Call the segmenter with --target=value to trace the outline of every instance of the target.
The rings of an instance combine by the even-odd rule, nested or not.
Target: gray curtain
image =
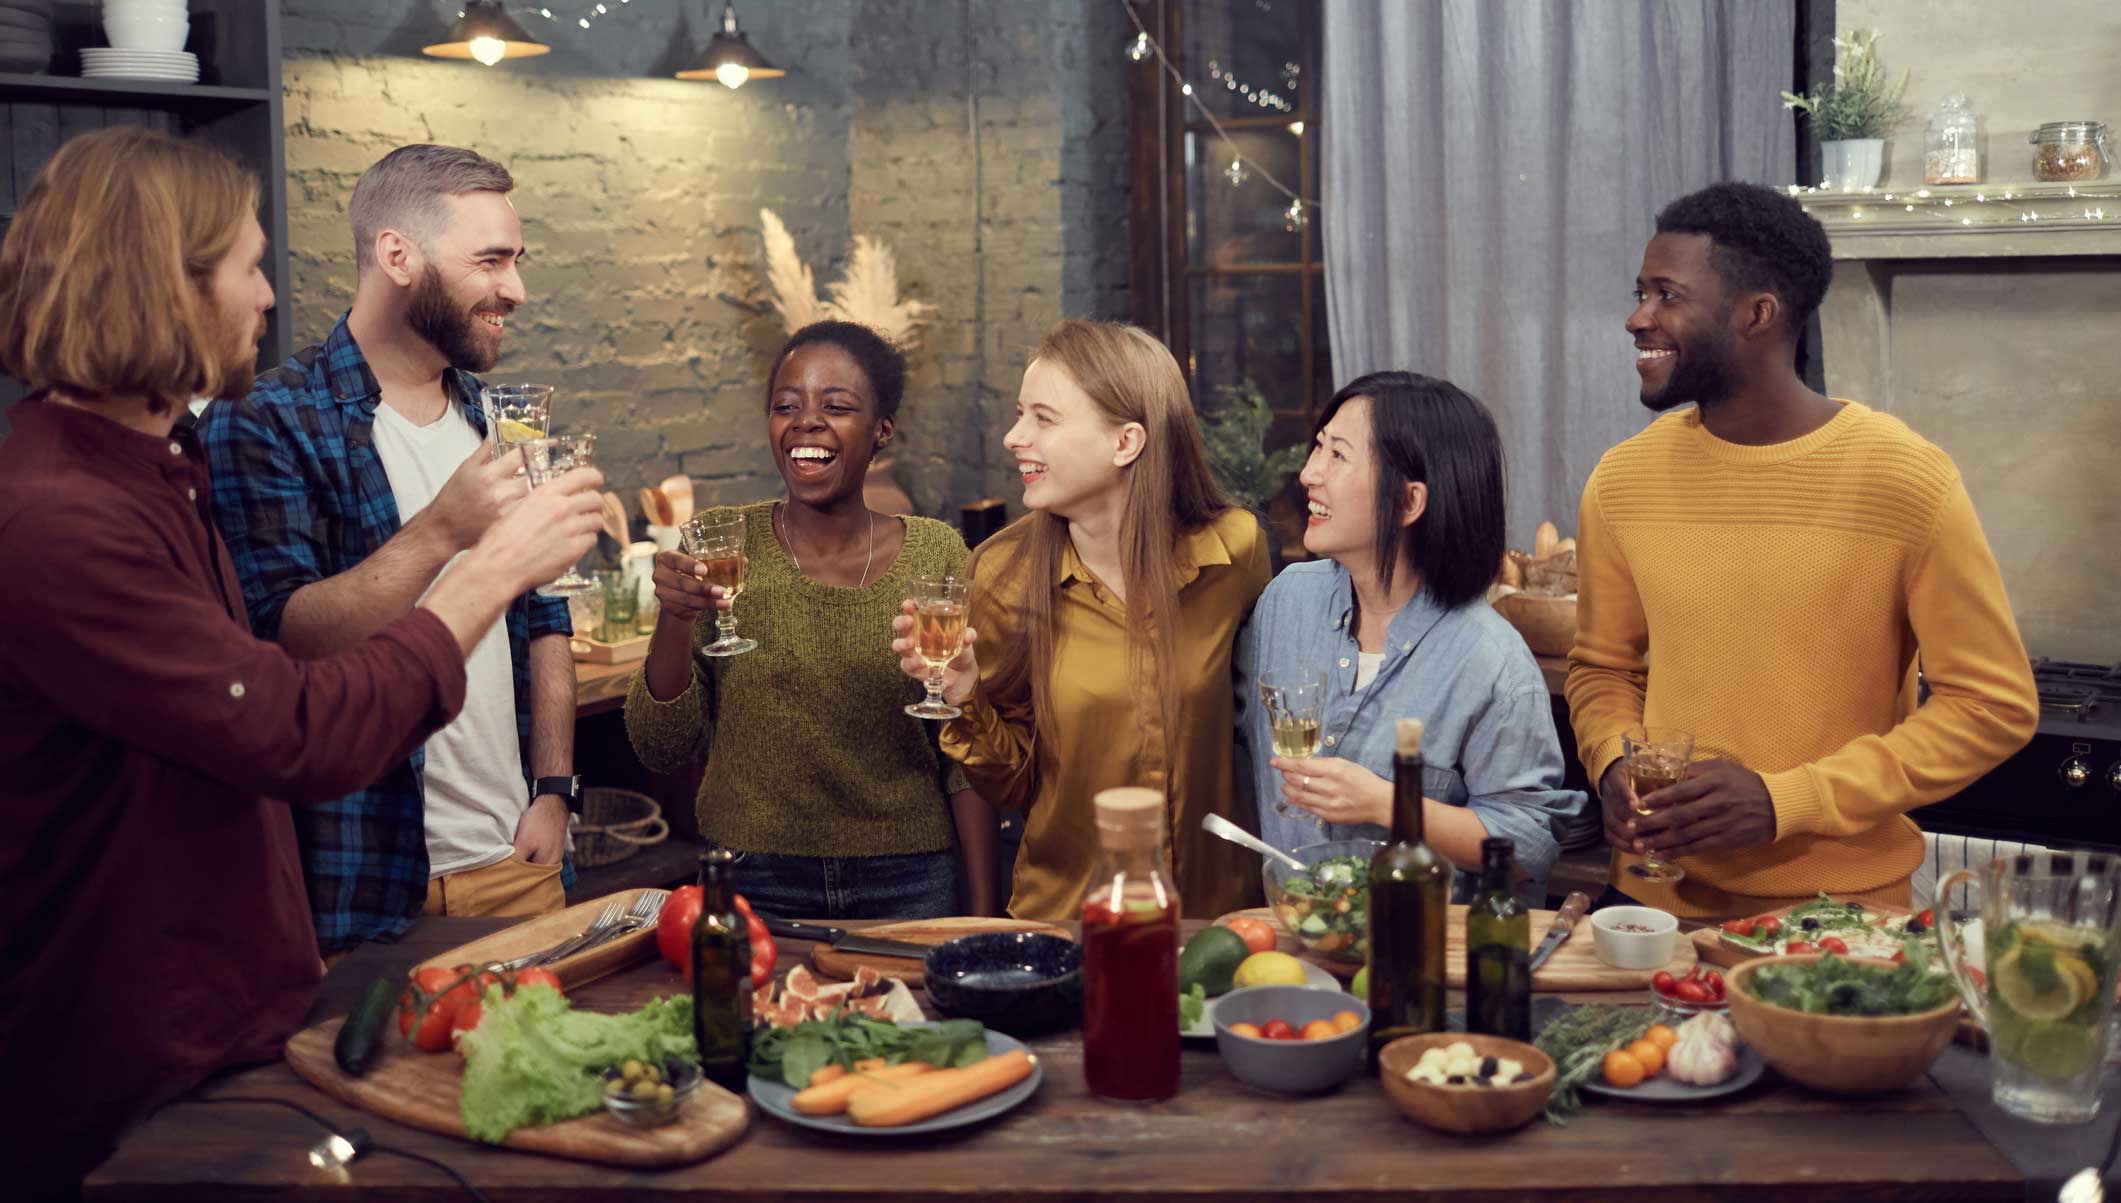
[[[1787,184],[1793,175],[1794,124],[1778,97],[1793,79],[1795,10],[1784,0],[1333,0],[1324,6],[1322,227],[1331,355],[1338,384],[1375,369],[1400,368],[1448,378],[1482,399],[1496,415],[1508,461],[1511,543],[1525,548],[1542,517],[1572,533],[1583,483],[1604,450],[1645,425],[1625,322],[1635,273],[1660,206],[1721,178]]]

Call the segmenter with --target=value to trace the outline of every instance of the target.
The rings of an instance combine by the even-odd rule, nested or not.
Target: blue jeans
[[[755,910],[783,919],[908,919],[944,917],[961,913],[957,901],[957,858],[945,850],[931,853],[835,858],[809,857],[738,851],[733,867],[735,886]]]

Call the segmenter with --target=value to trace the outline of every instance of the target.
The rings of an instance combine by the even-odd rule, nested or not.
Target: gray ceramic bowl
[[[1265,986],[1235,990],[1213,1001],[1212,1010],[1218,1050],[1227,1068],[1241,1081],[1258,1089],[1289,1094],[1314,1094],[1334,1089],[1363,1066],[1371,1015],[1366,1003],[1343,991],[1305,986]],[[1355,1012],[1361,1022],[1353,1030],[1322,1040],[1267,1040],[1232,1033],[1229,1026],[1242,1022],[1259,1026],[1278,1018],[1297,1029],[1314,1020],[1328,1019],[1342,1010]]]

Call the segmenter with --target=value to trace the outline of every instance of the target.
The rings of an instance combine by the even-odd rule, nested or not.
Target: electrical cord
[[[314,1111],[291,1100],[259,1096],[214,1096],[216,1097],[182,1099],[177,1101],[188,1104],[259,1104],[285,1107],[306,1117],[330,1134],[343,1135],[337,1126]],[[369,1154],[389,1155],[424,1164],[441,1172],[453,1179],[478,1203],[492,1203],[489,1197],[472,1184],[455,1168],[437,1159],[416,1152],[378,1144],[369,1144],[364,1151]]]

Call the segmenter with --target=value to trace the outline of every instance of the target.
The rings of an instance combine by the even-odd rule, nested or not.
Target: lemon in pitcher
[[[1995,1008],[1993,1033],[1997,1054],[2041,1078],[2069,1079],[2094,1067],[2103,1054],[2101,991],[2109,989],[2105,966],[2097,945],[2083,932],[2061,926],[2029,923],[2006,927],[1991,944],[1990,992]]]

